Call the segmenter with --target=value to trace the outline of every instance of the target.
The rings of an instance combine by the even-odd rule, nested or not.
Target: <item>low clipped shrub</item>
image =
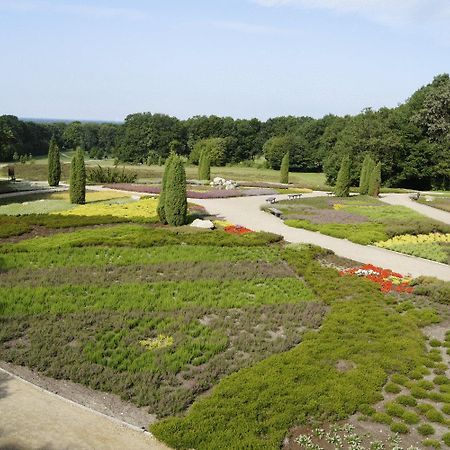
[[[442,413],[434,408],[433,409],[429,409],[425,414],[426,418],[432,422],[439,423],[445,423],[445,418]]]
[[[417,386],[413,386],[410,390],[411,395],[416,398],[419,399],[423,399],[428,397],[428,392],[424,389]]]
[[[450,392],[450,385],[440,385],[439,387],[439,391],[442,393],[446,393],[449,394]]]
[[[431,400],[438,402],[445,402],[449,399],[448,398],[447,394],[445,394],[438,392],[436,392],[432,391],[434,392],[429,392],[428,397]]]
[[[437,375],[444,375],[446,371],[448,368],[446,364],[444,363],[437,363],[434,368],[433,372]]]
[[[417,400],[413,397],[409,395],[401,395],[397,397],[396,397],[395,401],[400,404],[404,406],[413,406],[413,407],[417,405]]]
[[[436,448],[434,449],[439,449],[441,448],[441,444],[438,440],[432,439],[427,439],[421,442],[424,447]]]
[[[442,346],[442,342],[437,339],[432,339],[429,341],[429,345],[432,347],[438,347]]]
[[[417,408],[420,412],[425,414],[425,413],[434,408],[433,405],[426,403],[421,403],[417,405]]]
[[[112,168],[108,167],[104,168],[99,165],[97,167],[92,169],[88,170],[87,175],[87,181],[90,183],[134,183],[137,178],[137,173],[128,171],[126,171],[124,167],[121,171],[117,168]]]
[[[402,374],[393,374],[391,377],[391,381],[394,383],[402,385],[405,385],[408,381],[409,380],[408,377]]]
[[[442,437],[443,442],[448,446],[450,446],[450,431],[449,433],[445,433]]]
[[[409,373],[409,378],[415,380],[420,380],[424,377],[423,376],[427,374],[426,372],[427,372],[426,368],[416,368]]]
[[[441,409],[442,409],[442,412],[448,415],[450,415],[450,404],[444,404]]]
[[[419,423],[420,419],[420,417],[415,413],[411,411],[405,411],[402,417],[405,423],[410,424],[415,424]]]
[[[391,402],[385,404],[385,412],[391,416],[398,417],[403,417],[403,416],[406,411],[402,406],[397,403]]]
[[[423,436],[427,436],[432,435],[435,433],[435,430],[433,426],[429,424],[423,424],[418,427],[417,428],[418,433]]]
[[[406,434],[409,432],[409,428],[406,424],[399,422],[395,422],[390,425],[390,429],[393,433]]]
[[[393,393],[396,394],[401,392],[401,388],[398,385],[391,382],[390,382],[385,385],[385,391],[389,393]]]
[[[358,411],[364,415],[367,416],[371,416],[376,413],[376,411],[374,407],[368,404],[362,404],[358,407]]]
[[[388,424],[388,425],[392,422],[392,418],[389,414],[382,412],[376,412],[372,417],[373,421],[378,422],[376,423]]]
[[[421,380],[417,382],[416,385],[417,386],[420,388],[424,389],[428,391],[433,389],[434,387],[433,383],[429,381],[425,380]]]
[[[448,378],[444,375],[437,375],[433,380],[434,383],[438,385],[445,385],[450,384],[450,379]]]
[[[428,356],[432,361],[437,362],[442,362],[442,355],[440,351],[436,349],[434,349],[429,352]]]

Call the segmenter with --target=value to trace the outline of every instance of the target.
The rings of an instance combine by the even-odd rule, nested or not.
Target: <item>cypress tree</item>
[[[375,162],[369,154],[366,154],[363,162],[360,176],[360,180],[359,191],[361,195],[367,195],[369,190],[369,185],[371,174],[375,166]]]
[[[369,195],[374,197],[378,197],[380,191],[381,185],[381,162],[378,162],[378,163],[372,171],[370,177],[368,193]]]
[[[199,161],[199,179],[202,180],[210,180],[210,165],[211,167],[209,154],[207,151],[203,150],[201,153]]]
[[[167,158],[165,163],[165,167],[163,175],[161,187],[161,191],[158,200],[157,213],[159,218],[162,223],[167,224],[167,221],[165,211],[165,201],[166,195],[167,179],[171,164],[172,164],[173,160],[176,155],[174,153],[170,153],[170,154]]]
[[[335,195],[338,197],[348,197],[350,188],[350,168],[351,164],[350,161],[350,157],[347,155],[342,159],[340,169],[338,173],[337,178],[335,189]]]
[[[78,148],[75,155],[72,159],[71,165],[70,180],[70,200],[72,204],[85,204],[86,178],[86,172],[84,160],[84,153],[82,149]]]
[[[48,184],[51,186],[58,186],[60,181],[61,173],[60,156],[60,152],[56,140],[54,136],[52,136],[49,146],[48,157]]]
[[[164,207],[167,223],[173,226],[180,226],[186,224],[187,212],[186,183],[186,176],[183,162],[179,156],[175,156],[170,166],[167,176],[167,181]]]
[[[288,184],[289,180],[289,152],[287,152],[283,157],[282,159],[280,171],[280,182],[286,184]]]

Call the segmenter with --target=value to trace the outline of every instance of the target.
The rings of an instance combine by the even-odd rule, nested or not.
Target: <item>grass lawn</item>
[[[267,233],[229,234],[221,230],[206,231],[183,227],[176,229],[145,224],[107,224],[108,220],[120,220],[111,216],[41,215],[0,217],[2,231],[22,226],[34,229],[39,236],[14,242],[0,238],[0,359],[27,366],[57,379],[68,379],[100,390],[114,393],[157,414],[161,420],[151,428],[155,435],[175,448],[217,449],[244,448],[277,450],[292,427],[313,422],[345,419],[367,404],[374,404],[383,398],[383,386],[394,373],[407,377],[441,364],[435,355],[427,352],[420,327],[438,320],[430,300],[444,308],[447,284],[418,280],[415,294],[384,295],[376,284],[354,276],[341,277],[334,268],[325,267],[321,261],[340,261],[324,251],[310,246],[286,246],[277,236]],[[70,231],[44,236],[53,227],[70,227]],[[105,199],[90,198],[100,206]],[[430,420],[423,416],[418,423],[427,424]]]
[[[346,198],[328,198],[322,197],[279,202],[277,208],[281,210],[286,224],[293,227],[303,228],[366,245],[375,244],[398,251],[446,263],[449,261],[450,253],[450,226],[426,217],[406,207],[388,205],[374,198],[365,196],[355,196]]]
[[[212,178],[218,176],[239,181],[258,182],[273,182],[278,183],[280,176],[278,170],[250,168],[239,166],[211,167],[211,174]],[[24,179],[32,181],[40,181],[47,180],[47,160],[43,158],[32,163],[22,164],[15,164],[16,177],[19,179]],[[326,185],[324,173],[290,173],[290,181],[297,187],[322,190],[328,190],[331,188]],[[164,168],[164,166],[128,165],[124,165],[125,169],[137,173],[139,182],[160,182]],[[87,168],[99,165],[103,167],[113,167],[115,161],[111,160],[86,160],[86,164]],[[66,158],[62,157],[62,181],[68,181],[70,172],[70,161]],[[198,166],[186,165],[186,173],[188,179],[197,179],[198,175]],[[0,169],[0,176],[6,176],[7,172],[7,168],[5,167]]]

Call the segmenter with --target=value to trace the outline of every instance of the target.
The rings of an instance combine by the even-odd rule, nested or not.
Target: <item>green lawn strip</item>
[[[43,200],[38,200],[20,203],[12,203],[5,205],[0,206],[0,215],[10,215],[14,216],[32,214],[46,214],[54,212],[66,211],[74,208],[75,206],[64,200]]]
[[[432,201],[428,201],[423,197],[419,198],[418,202],[425,205],[439,209],[449,212],[450,212],[450,197],[446,196],[443,196],[436,195],[432,196],[433,200]]]
[[[342,282],[336,271],[321,268],[312,258],[319,252],[311,247],[301,247],[299,251],[290,248],[286,252],[286,259],[293,263],[316,293],[322,293],[322,298],[331,304],[331,308],[320,330],[306,335],[303,343],[289,352],[273,356],[255,365],[223,379],[213,390],[210,396],[197,401],[185,416],[170,418],[152,426],[152,432],[159,438],[176,448],[216,449],[229,448],[278,449],[289,428],[313,420],[337,420],[346,418],[357,410],[359,405],[376,402],[389,373],[398,372],[405,373],[423,363],[425,356],[424,338],[413,319],[389,309],[382,294],[363,280],[349,278]],[[348,372],[340,372],[335,366],[341,359],[350,363]]]
[[[259,246],[280,241],[281,237],[271,233],[250,233],[242,235],[233,235],[220,230],[197,230],[190,227],[171,228],[165,227],[149,227],[141,225],[132,224],[106,228],[90,229],[69,233],[62,233],[54,235],[20,242],[11,247],[5,247],[19,251],[37,251],[61,248],[99,246],[116,246],[144,248],[149,247],[181,244],[182,245],[201,245],[221,247],[244,246]]]
[[[16,251],[16,244],[0,246],[0,256],[3,257],[4,268],[8,269],[17,268],[75,267],[118,265],[150,264],[178,262],[258,261],[275,262],[281,259],[279,246],[248,246],[224,247],[217,251],[217,247],[210,245],[172,245],[156,247],[139,248],[95,246],[91,247],[47,248],[42,251],[33,251],[33,243],[30,248],[26,244],[34,241],[24,241],[20,246],[20,251]]]
[[[409,243],[389,244],[388,249],[413,256],[420,257],[443,263],[450,264],[450,243]]]
[[[26,287],[19,286],[0,288],[0,307],[5,315],[50,313],[51,314],[73,312],[87,309],[94,310],[105,309],[123,311],[138,309],[145,311],[158,311],[197,306],[231,308],[254,305],[292,303],[315,300],[316,296],[301,279],[281,278],[279,279],[258,279],[247,281],[240,280],[222,281],[209,280],[165,282],[142,284],[126,284],[108,287],[90,286]]]

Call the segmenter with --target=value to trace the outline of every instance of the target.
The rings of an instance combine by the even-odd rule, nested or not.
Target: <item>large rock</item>
[[[199,228],[208,229],[214,229],[215,227],[212,221],[210,220],[195,219],[190,225],[191,226]]]

